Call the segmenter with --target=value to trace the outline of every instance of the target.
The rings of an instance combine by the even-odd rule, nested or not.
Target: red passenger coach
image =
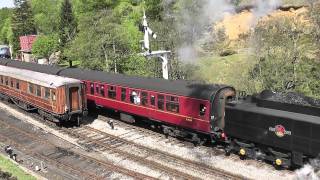
[[[226,99],[235,95],[235,91],[231,86],[217,85],[211,85],[195,83],[186,81],[171,81],[160,79],[155,79],[139,77],[134,77],[116,74],[107,74],[103,72],[93,71],[72,68],[61,71],[60,75],[85,80],[88,102],[95,105],[113,109],[120,112],[120,116],[122,120],[132,123],[137,120],[136,116],[144,117],[147,122],[161,128],[167,134],[174,136],[181,136],[185,138],[190,137],[192,140],[199,141],[198,133],[214,135],[223,133],[221,131],[224,127],[224,106]]]

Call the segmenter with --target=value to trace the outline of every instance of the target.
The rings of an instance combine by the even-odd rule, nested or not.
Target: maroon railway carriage
[[[209,134],[213,136],[216,135],[220,136],[224,127],[224,107],[226,99],[235,96],[235,89],[229,86],[219,85],[208,85],[185,81],[171,81],[160,79],[138,77],[134,77],[116,74],[109,74],[102,72],[85,70],[74,68],[62,70],[59,75],[83,80],[86,86],[86,89],[88,101],[96,105],[116,110],[120,112],[121,119],[128,122],[135,122],[135,116],[146,117],[149,123],[159,125],[165,133],[174,136],[190,137],[194,141],[200,142],[197,133]]]
[[[3,97],[11,100],[20,107],[26,110],[33,110],[37,109],[42,116],[48,119],[56,122],[74,120],[78,120],[78,124],[80,119],[86,112],[86,95],[84,91],[84,87],[81,81],[75,79],[62,77],[26,70],[9,67],[0,65],[0,92]]]

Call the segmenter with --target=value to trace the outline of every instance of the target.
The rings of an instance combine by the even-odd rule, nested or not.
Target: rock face
[[[230,14],[226,16],[223,20],[219,22],[214,25],[214,29],[221,29],[221,28],[225,29],[225,32],[227,36],[228,36],[230,40],[237,40],[242,36],[249,33],[254,29],[252,29],[258,22],[262,22],[267,21],[274,18],[283,17],[295,17],[302,23],[308,23],[308,22],[304,20],[303,14],[309,11],[308,10],[307,8],[302,6],[295,6],[293,7],[289,6],[279,7],[279,8],[268,13],[263,16],[258,16],[255,12],[253,6],[246,6],[243,10],[239,10],[238,13],[234,14]]]

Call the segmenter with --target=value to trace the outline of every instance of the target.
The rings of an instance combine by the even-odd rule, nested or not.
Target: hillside
[[[291,81],[299,81],[300,77],[302,82],[297,82],[296,91],[313,96],[319,97],[320,93],[316,90],[319,85],[318,71],[312,71],[320,67],[316,55],[318,51],[315,47],[313,34],[310,32],[315,30],[315,25],[310,17],[310,9],[305,5],[300,7],[284,8],[284,7],[274,10],[260,17],[256,15],[253,9],[247,9],[235,14],[228,14],[220,21],[214,24],[214,31],[222,29],[227,37],[227,46],[223,49],[229,49],[237,53],[229,56],[219,56],[217,50],[213,50],[213,55],[201,56],[199,63],[199,67],[196,71],[195,75],[196,79],[202,79],[208,82],[215,83],[233,84],[237,89],[244,90],[250,93],[258,92],[266,88],[283,91],[285,84]],[[287,5],[301,5],[305,3],[304,1],[286,1]],[[260,60],[267,58],[268,64]],[[291,59],[294,59],[293,72]],[[260,69],[256,75],[255,72],[257,67]],[[313,75],[307,75],[311,70]],[[294,60],[299,57],[299,61]],[[315,79],[312,78],[315,74]],[[273,75],[277,73],[280,75]],[[311,62],[316,64],[310,64]]]

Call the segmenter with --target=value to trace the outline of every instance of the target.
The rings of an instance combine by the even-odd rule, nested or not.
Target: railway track
[[[55,165],[62,168],[67,171],[71,174],[75,174],[81,178],[86,179],[105,179],[114,173],[117,173],[126,177],[131,177],[134,179],[156,179],[146,175],[144,175],[115,165],[102,160],[97,159],[83,154],[77,153],[69,149],[65,149],[56,147],[56,145],[38,137],[38,136],[25,130],[0,120],[0,137],[1,141],[10,144],[16,148],[21,150],[31,157],[35,157],[44,161],[51,165]]]
[[[130,132],[133,131],[133,134],[138,133],[146,137],[151,136],[149,137],[156,138],[158,142],[159,141],[165,141],[171,145],[179,146],[180,147],[193,148],[195,144],[188,142],[184,141],[171,137],[167,137],[163,134],[160,132],[155,131],[152,129],[144,127],[136,126],[123,122],[119,120],[115,117],[109,117],[106,115],[98,115],[98,119],[102,121],[107,122],[111,119],[114,121],[115,127],[120,127],[130,131]],[[250,159],[242,160],[237,154],[226,157],[225,152],[223,148],[208,146],[204,145],[206,146],[201,146],[201,148],[206,150],[211,155],[215,156],[219,156],[230,159],[231,160],[235,162],[240,162],[246,165],[250,166],[254,166],[259,168],[263,168],[267,169],[274,170],[273,166],[263,161],[259,161],[252,159]],[[205,166],[201,168],[211,168],[211,167],[205,164],[190,160],[185,159],[183,160],[185,160],[193,162],[198,163],[200,167]],[[292,175],[295,172],[287,170],[282,170],[284,173]],[[131,133],[130,133],[119,136],[122,137],[127,141],[130,141],[124,137],[129,137]],[[181,157],[179,156],[175,156],[182,159],[184,159]],[[138,139],[140,138],[142,137],[138,137]],[[226,172],[229,173],[231,172]]]
[[[83,126],[82,128],[72,130],[69,134],[82,140],[79,143],[86,146],[95,147],[97,150],[120,155],[128,159],[130,159],[143,164],[147,164],[151,167],[158,169],[167,173],[173,176],[185,179],[203,179],[207,178],[210,179],[214,177],[222,179],[245,179],[245,177],[229,173],[220,169],[210,167],[204,164],[199,163],[194,161],[187,160],[177,156],[170,154],[166,152],[160,151],[146,147],[128,140],[109,134],[87,126]],[[186,168],[190,173],[185,173]],[[197,176],[191,174],[199,174]],[[202,176],[198,177],[200,173]]]

